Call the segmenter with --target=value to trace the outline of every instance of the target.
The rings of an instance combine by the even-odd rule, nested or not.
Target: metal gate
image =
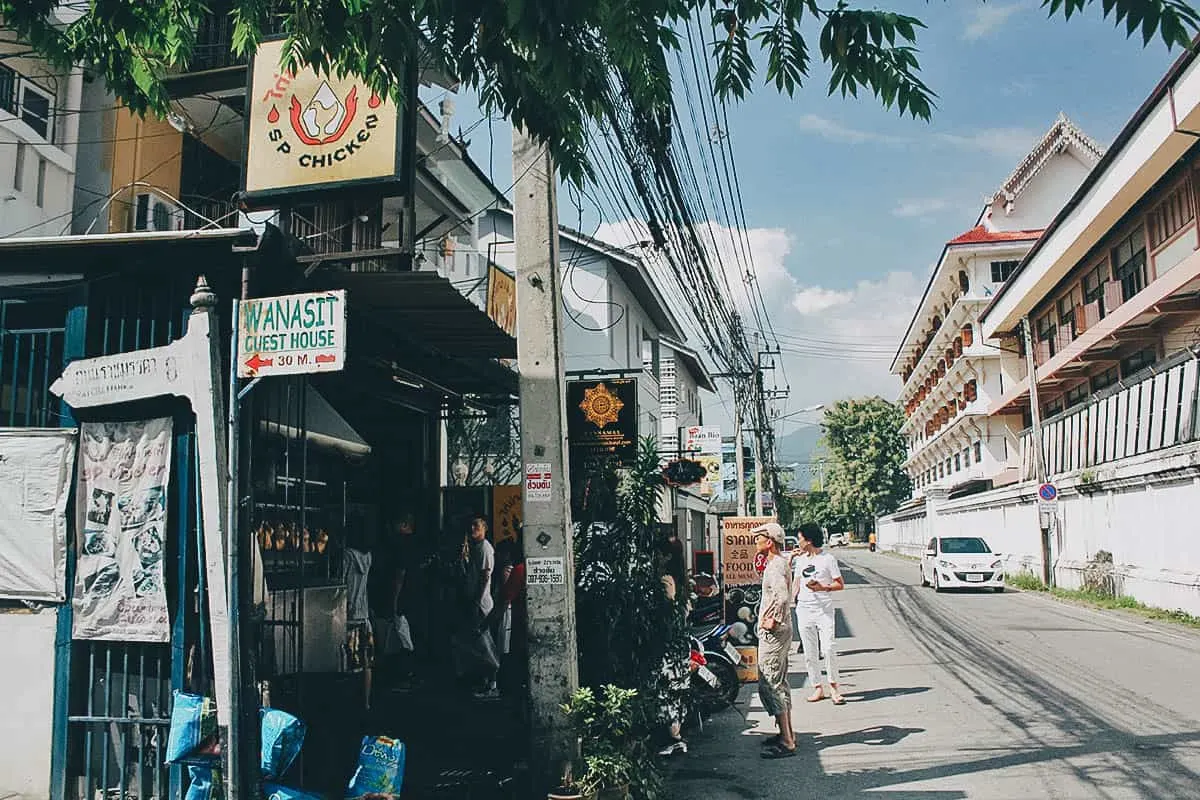
[[[172,416],[174,420],[173,476],[169,485],[166,563],[173,566],[165,574],[172,631],[170,644],[73,640],[70,645],[67,714],[55,724],[66,724],[64,774],[54,776],[55,800],[106,800],[112,798],[147,800],[179,799],[187,782],[181,768],[164,765],[172,691],[178,689],[201,692],[208,688],[211,672],[209,638],[205,629],[203,570],[198,569],[201,535],[197,455],[192,410],[181,400],[157,400],[144,402],[128,412],[134,417]],[[190,309],[188,301],[196,277],[189,269],[173,273],[146,278],[118,276],[90,284],[85,325],[80,326],[83,342],[68,342],[68,347],[88,358],[169,344],[184,334]]]

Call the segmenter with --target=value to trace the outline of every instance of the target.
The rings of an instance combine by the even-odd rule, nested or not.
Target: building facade
[[[1066,200],[1101,156],[1102,149],[1062,115],[984,206],[975,227],[946,243],[890,369],[905,382],[898,398],[907,416],[902,432],[908,441],[909,453],[905,467],[911,479],[915,498],[923,495],[928,488],[964,489],[970,486],[999,485],[1015,481],[1020,420],[991,414],[991,405],[1017,377],[1000,349],[985,340],[979,329],[979,316],[1041,234],[1055,210]]]
[[[1056,582],[1069,587],[1089,586],[1164,608],[1200,613],[1200,549],[1195,540],[1194,506],[1200,499],[1200,235],[1196,219],[1199,154],[1194,132],[1200,124],[1200,63],[1191,52],[1174,65],[979,315],[980,334],[1002,352],[1004,389],[990,400],[988,418],[1020,420],[1017,484],[957,499],[931,488],[925,499],[879,521],[880,539],[889,548],[917,554],[931,535],[984,534],[995,551],[1004,553],[1009,569],[1049,570]],[[1049,562],[1043,558],[1036,487],[1043,479],[1057,486],[1059,500],[1050,514]],[[1035,439],[1035,409],[1041,436]],[[1023,366],[1032,359],[1033,375]]]

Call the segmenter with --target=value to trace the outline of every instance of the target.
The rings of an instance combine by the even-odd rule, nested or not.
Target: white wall
[[[1061,496],[1052,544],[1056,581],[1065,588],[1079,588],[1087,565],[1101,549],[1113,555],[1119,591],[1149,605],[1200,615],[1200,547],[1194,510],[1200,503],[1200,444],[1194,443],[1122,461],[1105,468],[1101,482],[1081,492],[1077,474],[1057,480]],[[877,524],[880,547],[910,555],[919,555],[929,537],[967,535],[983,536],[994,550],[1004,555],[1009,573],[1022,568],[1041,573],[1041,550],[1034,485],[1028,483],[947,502],[932,497],[922,510],[882,517]]]
[[[24,800],[46,800],[49,794],[54,676],[54,651],[56,616],[54,608],[46,608],[36,613],[27,613],[22,609],[0,612],[0,640],[4,643],[5,657],[0,660],[0,705],[5,710],[0,716],[0,786],[0,797],[9,797],[12,792]]]
[[[1029,188],[1018,196],[1012,214],[1006,214],[1001,210],[992,213],[991,222],[998,230],[1035,230],[1045,228],[1083,181],[1090,169],[1068,149],[1048,161],[1037,174]]]

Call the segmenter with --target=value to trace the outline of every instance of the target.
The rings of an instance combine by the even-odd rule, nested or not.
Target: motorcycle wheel
[[[713,714],[731,705],[736,698],[740,688],[735,669],[727,662],[714,659],[708,662],[708,667],[717,678],[717,686],[710,686],[697,675],[693,673],[691,685],[697,708],[704,715]]]

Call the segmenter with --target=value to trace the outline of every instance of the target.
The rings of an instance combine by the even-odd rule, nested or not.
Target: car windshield
[[[964,537],[962,538],[943,538],[941,541],[941,551],[945,554],[986,554],[991,552],[986,543],[980,538],[971,537],[971,538]]]

